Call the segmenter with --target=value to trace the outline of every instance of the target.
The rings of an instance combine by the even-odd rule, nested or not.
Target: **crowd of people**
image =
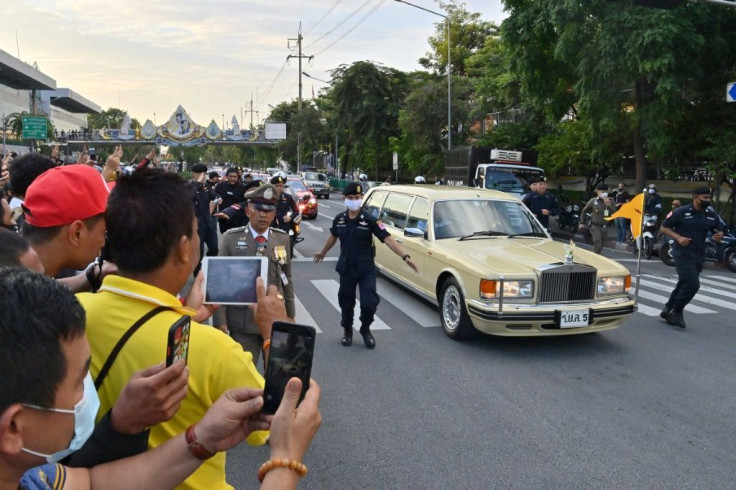
[[[245,440],[250,445],[269,443],[271,457],[257,474],[264,488],[294,488],[307,469],[301,461],[320,424],[320,387],[312,380],[300,404],[301,380],[291,379],[276,415],[261,414],[263,379],[252,353],[223,331],[203,323],[218,307],[204,303],[201,272],[191,281],[201,259],[195,186],[174,173],[155,168],[155,153],[147,156],[130,176],[119,173],[122,150],[119,146],[101,166],[88,159],[60,167],[55,160],[33,152],[16,158],[3,154],[0,185],[9,184],[13,205],[3,196],[3,228],[0,233],[0,304],[5,314],[1,320],[0,367],[4,373],[0,385],[0,474],[13,488],[230,488],[225,479],[225,451]],[[271,326],[275,321],[293,319],[280,288],[257,279],[256,301],[243,323],[258,332],[259,350],[268,357]],[[168,330],[183,316],[192,317],[188,360],[164,366]],[[251,218],[258,228],[262,220]]]

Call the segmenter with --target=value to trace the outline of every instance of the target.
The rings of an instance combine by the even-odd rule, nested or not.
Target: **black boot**
[[[369,349],[375,348],[376,343],[374,338],[370,332],[369,327],[361,327],[360,332],[363,338],[365,346]]]
[[[344,334],[341,340],[342,345],[347,347],[352,345],[352,337],[353,333],[352,328],[345,328],[344,330]]]

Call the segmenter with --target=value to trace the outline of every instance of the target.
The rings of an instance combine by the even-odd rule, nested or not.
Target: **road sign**
[[[736,82],[732,82],[727,84],[727,89],[726,98],[727,102],[736,102]]]
[[[393,170],[398,170],[398,154],[397,152],[393,152]]]
[[[22,116],[22,138],[27,139],[47,139],[47,121],[46,117],[36,116]]]

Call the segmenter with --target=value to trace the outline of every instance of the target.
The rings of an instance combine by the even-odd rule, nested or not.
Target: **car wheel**
[[[665,241],[660,248],[659,253],[661,259],[663,263],[670,266],[674,266],[675,264],[674,260],[671,253],[671,247],[669,241]]]
[[[454,278],[449,278],[443,284],[439,302],[442,327],[446,335],[455,340],[463,340],[473,337],[476,333],[466,310],[462,291],[457,282]]]
[[[725,256],[725,263],[729,270],[736,273],[736,249],[732,248],[726,251]]]

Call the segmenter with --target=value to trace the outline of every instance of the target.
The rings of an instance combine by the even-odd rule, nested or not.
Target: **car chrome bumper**
[[[475,328],[489,334],[514,336],[555,335],[564,335],[612,329],[617,327],[630,315],[637,311],[636,303],[631,297],[584,302],[532,305],[519,304],[504,302],[503,307],[500,312],[498,303],[487,303],[475,300],[467,301],[467,309]],[[572,311],[591,311],[590,320],[587,326],[571,328],[560,328],[556,320],[559,310]]]

